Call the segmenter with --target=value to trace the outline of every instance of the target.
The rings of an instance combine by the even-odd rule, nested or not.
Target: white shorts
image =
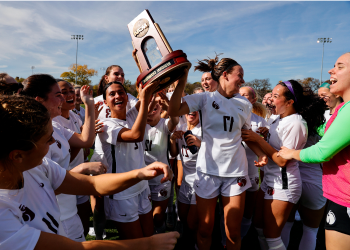
[[[287,189],[283,189],[271,187],[267,185],[265,181],[263,181],[260,186],[262,191],[265,193],[264,199],[269,199],[285,201],[295,204],[299,201],[301,195],[302,187],[297,185],[297,186],[290,187]]]
[[[78,195],[76,196],[77,200],[77,205],[79,205],[84,203],[88,201],[89,201],[90,197],[91,196],[85,195]]]
[[[128,199],[122,200],[118,200],[110,199],[108,195],[104,197],[104,202],[106,219],[125,223],[129,222],[133,222],[139,219],[139,215],[146,214],[152,210],[151,197],[150,190],[148,186],[147,188],[138,195]]]
[[[196,174],[193,187],[196,194],[200,197],[205,199],[209,199],[217,197],[220,195],[227,197],[230,197],[239,195],[251,187],[251,183],[248,176],[236,177],[221,177],[207,174],[197,171]]]
[[[80,218],[77,213],[75,215],[65,220],[61,221],[62,222],[62,226],[68,238],[74,241],[79,242],[84,242],[85,240],[84,233],[84,229]]]
[[[249,178],[251,182],[252,186],[245,191],[249,192],[254,192],[258,190],[259,188],[259,175],[255,176],[249,176]]]
[[[169,181],[166,182],[159,185],[149,185],[149,186],[151,193],[151,197],[152,201],[163,201],[169,198],[170,197],[171,189],[171,182]]]
[[[300,204],[303,206],[312,210],[318,210],[325,206],[327,200],[323,195],[322,187],[317,185],[312,184],[310,183],[302,182],[302,193],[300,199]]]
[[[178,194],[177,200],[182,203],[185,204],[197,205],[196,204],[196,198],[194,189],[184,181],[183,180]]]

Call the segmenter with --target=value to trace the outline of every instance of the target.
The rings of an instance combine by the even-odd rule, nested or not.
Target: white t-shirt
[[[279,117],[272,122],[267,139],[267,142],[275,149],[279,151],[282,146],[284,146],[290,149],[297,149],[295,150],[303,149],[306,143],[308,135],[307,122],[298,114],[293,114],[281,119]],[[288,189],[289,184],[295,177],[299,178],[300,174],[298,166],[298,161],[294,160],[290,160],[284,168],[279,167],[271,158],[268,162],[264,167],[264,180],[268,186],[276,188],[284,189]]]
[[[80,111],[76,109],[73,109],[72,111],[79,116],[79,117],[82,122],[82,124],[84,124],[85,118],[85,109],[82,107],[80,107]]]
[[[24,186],[20,189],[12,190],[0,189],[0,249],[22,250],[23,249],[34,249],[40,236],[41,231],[66,236],[61,224],[60,217],[60,212],[54,191],[61,185],[67,172],[57,164],[49,159],[44,158],[42,164],[32,169],[23,172]]]
[[[74,132],[70,130],[63,127],[62,125],[55,121],[52,121],[53,128],[54,132],[53,131],[53,136],[56,142],[49,146],[49,150],[46,156],[48,158],[59,164],[60,166],[66,170],[70,170],[69,163],[70,165],[70,146],[68,142],[74,133]],[[60,208],[61,214],[61,222],[77,214],[76,199],[75,195],[60,194],[56,196]]]
[[[186,183],[192,187],[193,187],[193,185],[196,173],[196,165],[198,153],[194,154],[193,155],[187,147],[187,145],[183,135],[181,140],[178,139],[176,140],[179,152],[179,155],[182,162],[183,170],[183,179]],[[202,138],[202,132],[200,123],[198,123],[191,131],[193,135],[197,137],[200,141]],[[183,124],[180,128],[179,131],[181,131],[186,132],[188,129],[187,124]]]
[[[111,116],[110,108],[105,104],[104,105],[103,95],[101,95],[94,98],[95,105],[97,102],[101,102],[103,103],[103,107],[97,119],[101,119],[100,120],[107,118],[110,118]],[[131,108],[135,106],[138,101],[138,99],[130,94],[128,93],[127,92],[128,98],[128,102],[126,108],[126,112],[128,112]]]
[[[302,182],[305,182],[313,184],[322,187],[322,172],[323,172],[321,163],[318,164],[306,163],[299,161],[299,168],[301,176]],[[319,135],[312,135],[307,138],[307,141],[304,147],[305,148],[307,148],[316,144],[321,138]]]
[[[245,147],[248,164],[248,173],[249,177],[254,177],[259,176],[258,169],[259,168],[254,165],[254,161],[257,161],[258,158],[256,154],[247,146],[245,142],[243,142],[244,147]],[[252,112],[251,119],[251,128],[253,132],[256,132],[259,127],[269,127],[267,123],[264,118],[253,113]]]
[[[329,119],[330,119],[332,115],[330,114],[330,110],[328,109],[329,110],[325,110],[324,116],[326,120],[326,124],[327,123]]]
[[[98,134],[96,141],[100,140],[100,143],[94,146],[101,145],[103,147],[96,149],[99,154],[102,152],[108,164],[108,173],[122,173],[145,167],[144,154],[143,142],[130,143],[122,142],[117,142],[118,135],[121,129],[126,128],[131,129],[137,117],[138,113],[137,109],[134,107],[127,112],[126,117],[126,121],[114,118],[106,118],[103,120],[104,124],[104,132]],[[123,191],[113,195],[113,199],[118,200],[122,200],[131,198],[139,194],[148,187],[148,181],[142,181]]]
[[[187,104],[191,112],[196,111],[200,111],[200,119],[203,136],[200,150],[199,150],[197,162],[197,171],[204,173],[222,177],[236,177],[248,175],[248,171],[247,160],[244,147],[242,146],[241,129],[243,128],[250,129],[250,121],[252,106],[247,99],[238,94],[228,100],[217,91],[214,92],[208,92],[200,93],[183,97]]]
[[[81,133],[81,128],[83,124],[79,116],[72,111],[69,111],[69,119],[67,119],[62,116],[58,116],[53,119],[55,121],[59,123],[65,128],[75,132],[79,134]],[[83,163],[84,163],[84,151],[82,148],[70,164],[69,162],[69,169],[67,170],[70,170]],[[80,198],[85,196],[79,195],[76,197]]]
[[[143,142],[144,144],[144,159],[146,166],[156,161],[162,162],[163,163],[169,165],[168,154],[168,137],[171,133],[168,128],[169,119],[164,119],[162,117],[156,126],[152,127],[148,124],[146,126],[144,138]],[[162,174],[148,181],[149,185],[161,185],[161,179],[165,176]]]

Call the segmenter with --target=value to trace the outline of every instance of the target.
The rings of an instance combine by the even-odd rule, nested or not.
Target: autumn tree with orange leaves
[[[98,71],[94,69],[88,69],[88,66],[86,65],[80,65],[78,64],[76,69],[76,64],[72,64],[68,69],[71,70],[67,72],[63,72],[60,76],[63,80],[73,83],[75,83],[76,71],[77,73],[77,85],[83,86],[84,85],[90,85],[91,81],[89,78],[98,74]]]

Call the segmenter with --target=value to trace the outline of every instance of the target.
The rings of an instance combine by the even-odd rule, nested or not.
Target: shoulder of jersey
[[[80,117],[75,113],[71,110],[68,112],[70,113],[70,117],[73,117],[73,119],[80,119]]]
[[[182,131],[186,131],[187,129],[187,123],[183,123],[185,124],[183,124],[178,128]]]
[[[103,101],[103,95],[100,95],[96,97],[95,96],[94,101],[95,103],[99,101]]]

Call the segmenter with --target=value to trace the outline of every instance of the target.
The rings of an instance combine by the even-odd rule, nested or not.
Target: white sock
[[[251,219],[248,219],[243,216],[241,224],[241,238],[242,240],[245,235],[246,235],[250,228],[252,221],[251,223]]]
[[[266,238],[266,241],[269,247],[269,250],[286,250],[285,244],[284,246],[282,239],[280,238],[282,237],[277,237],[279,238]]]
[[[290,233],[293,225],[294,224],[294,220],[293,222],[289,222],[287,221],[283,229],[282,228],[281,237],[283,242],[286,247],[288,247],[290,237]]]
[[[306,250],[310,249],[314,250],[316,246],[316,238],[318,230],[318,228],[312,228],[305,225],[303,225],[303,234],[300,242],[299,249],[302,250]]]
[[[261,228],[255,228],[258,234],[258,238],[261,250],[267,250],[269,249],[268,245],[266,241],[266,239],[263,233],[263,229]]]

